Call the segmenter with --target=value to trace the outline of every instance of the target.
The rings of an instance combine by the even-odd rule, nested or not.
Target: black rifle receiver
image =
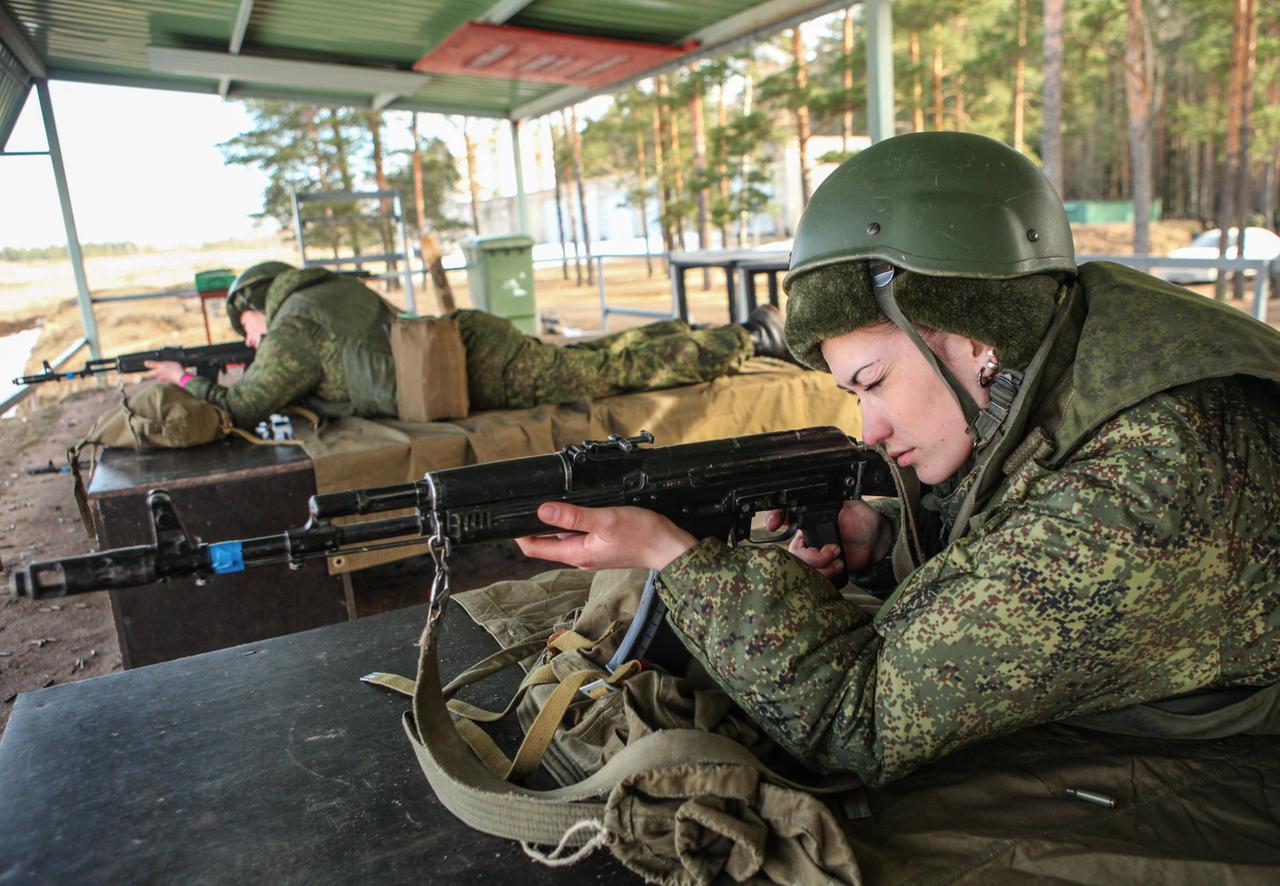
[[[109,372],[134,373],[147,371],[146,361],[176,361],[201,376],[215,381],[220,370],[231,364],[251,364],[256,350],[241,342],[233,342],[191,347],[172,346],[150,351],[138,352],[106,358],[90,359],[80,369],[63,371],[54,369],[47,360],[43,362],[44,372],[13,379],[13,385],[26,385],[88,377]]]
[[[306,526],[266,537],[204,544],[186,534],[163,489],[151,492],[155,544],[34,563],[11,576],[11,590],[19,596],[46,597],[146,584],[164,578],[191,574],[203,578],[273,563],[296,563],[309,558],[418,543],[438,535],[452,547],[554,531],[535,516],[539,503],[564,501],[591,507],[629,505],[655,510],[694,535],[719,537],[732,543],[749,538],[752,516],[761,511],[784,509],[812,547],[838,541],[836,519],[844,501],[868,495],[894,495],[895,489],[889,467],[879,454],[833,427],[816,427],[662,447],[643,448],[654,439],[648,434],[572,444],[555,453],[434,471],[414,483],[312,496]],[[335,526],[333,518],[408,510],[409,515]]]

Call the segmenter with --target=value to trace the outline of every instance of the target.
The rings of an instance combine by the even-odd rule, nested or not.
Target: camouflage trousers
[[[449,315],[458,321],[466,352],[468,392],[473,410],[530,407],[703,382],[737,372],[754,351],[748,332],[740,324],[696,329],[679,320],[657,322],[598,339],[566,346],[550,344],[520,333],[510,321],[481,311],[459,310]]]

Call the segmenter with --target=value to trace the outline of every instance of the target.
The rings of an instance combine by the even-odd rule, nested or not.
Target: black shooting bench
[[[527,859],[518,844],[472,831],[435,799],[400,724],[409,699],[360,683],[361,675],[380,670],[414,676],[424,605],[19,695],[0,745],[0,879],[4,884],[239,883],[304,884],[355,883],[639,883],[603,849],[571,868],[556,871]],[[441,667],[446,679],[497,647],[455,604],[445,614]],[[511,673],[473,698],[491,706],[509,697],[517,681]]]
[[[305,561],[297,571],[283,565],[260,567],[221,577],[201,587],[193,577],[108,592],[125,669],[326,625],[397,608],[421,600],[420,579],[431,568],[425,555],[344,575],[329,575],[324,559]],[[177,450],[105,450],[86,489],[99,550],[152,543],[147,494],[153,488],[166,488],[187,529],[205,543],[276,534],[304,525],[308,516],[307,499],[316,492],[312,461],[299,445],[254,445],[236,438],[204,446]],[[548,567],[539,561],[525,561],[512,542],[503,541],[457,551],[454,562],[475,586],[504,578],[524,577]]]
[[[704,268],[717,268],[724,271],[730,323],[742,323],[758,304],[756,278],[760,274],[767,274],[769,300],[775,307],[779,305],[778,275],[788,270],[790,255],[785,253],[741,249],[743,250],[703,250],[670,253],[668,259],[674,303],[677,317],[689,321],[686,275],[689,270]]]

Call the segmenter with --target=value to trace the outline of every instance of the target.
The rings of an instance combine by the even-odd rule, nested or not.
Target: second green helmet
[[[244,310],[263,310],[266,302],[266,295],[272,281],[281,273],[294,269],[292,265],[278,261],[266,261],[251,266],[240,273],[236,278],[228,291],[226,302],[226,310],[230,324],[237,334],[243,336],[245,333],[239,318]]]

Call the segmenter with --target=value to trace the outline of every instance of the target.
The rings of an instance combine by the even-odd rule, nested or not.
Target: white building
[[[584,184],[588,226],[592,242],[636,243],[629,251],[638,251],[647,232],[653,251],[662,249],[657,223],[658,201],[650,198],[645,213],[649,231],[639,211],[627,201],[627,192],[639,183],[636,177],[612,176],[588,179]],[[491,194],[481,194],[479,218],[481,235],[508,234],[519,230],[514,168],[508,159],[504,164],[501,157],[510,157],[510,136],[499,129],[477,148],[477,176],[479,181],[496,183]],[[767,189],[772,190],[769,204],[748,221],[748,242],[791,237],[802,210],[798,143],[790,138],[770,165]],[[530,231],[536,243],[560,243],[554,192],[554,174],[550,161],[550,140],[543,119],[525,128],[521,136],[526,151],[524,169]],[[815,188],[835,168],[835,164],[818,162],[818,157],[841,150],[840,136],[812,136],[807,147],[811,165],[811,188]],[[561,209],[568,239],[568,199],[574,200],[574,214],[578,212],[576,188],[563,190]],[[687,249],[699,248],[694,218],[690,218],[685,240]],[[719,232],[713,229],[709,248],[737,247],[735,225],[728,244],[719,243]],[[850,146],[857,151],[871,144],[867,136],[856,136]],[[459,217],[471,219],[470,200],[459,205]]]

